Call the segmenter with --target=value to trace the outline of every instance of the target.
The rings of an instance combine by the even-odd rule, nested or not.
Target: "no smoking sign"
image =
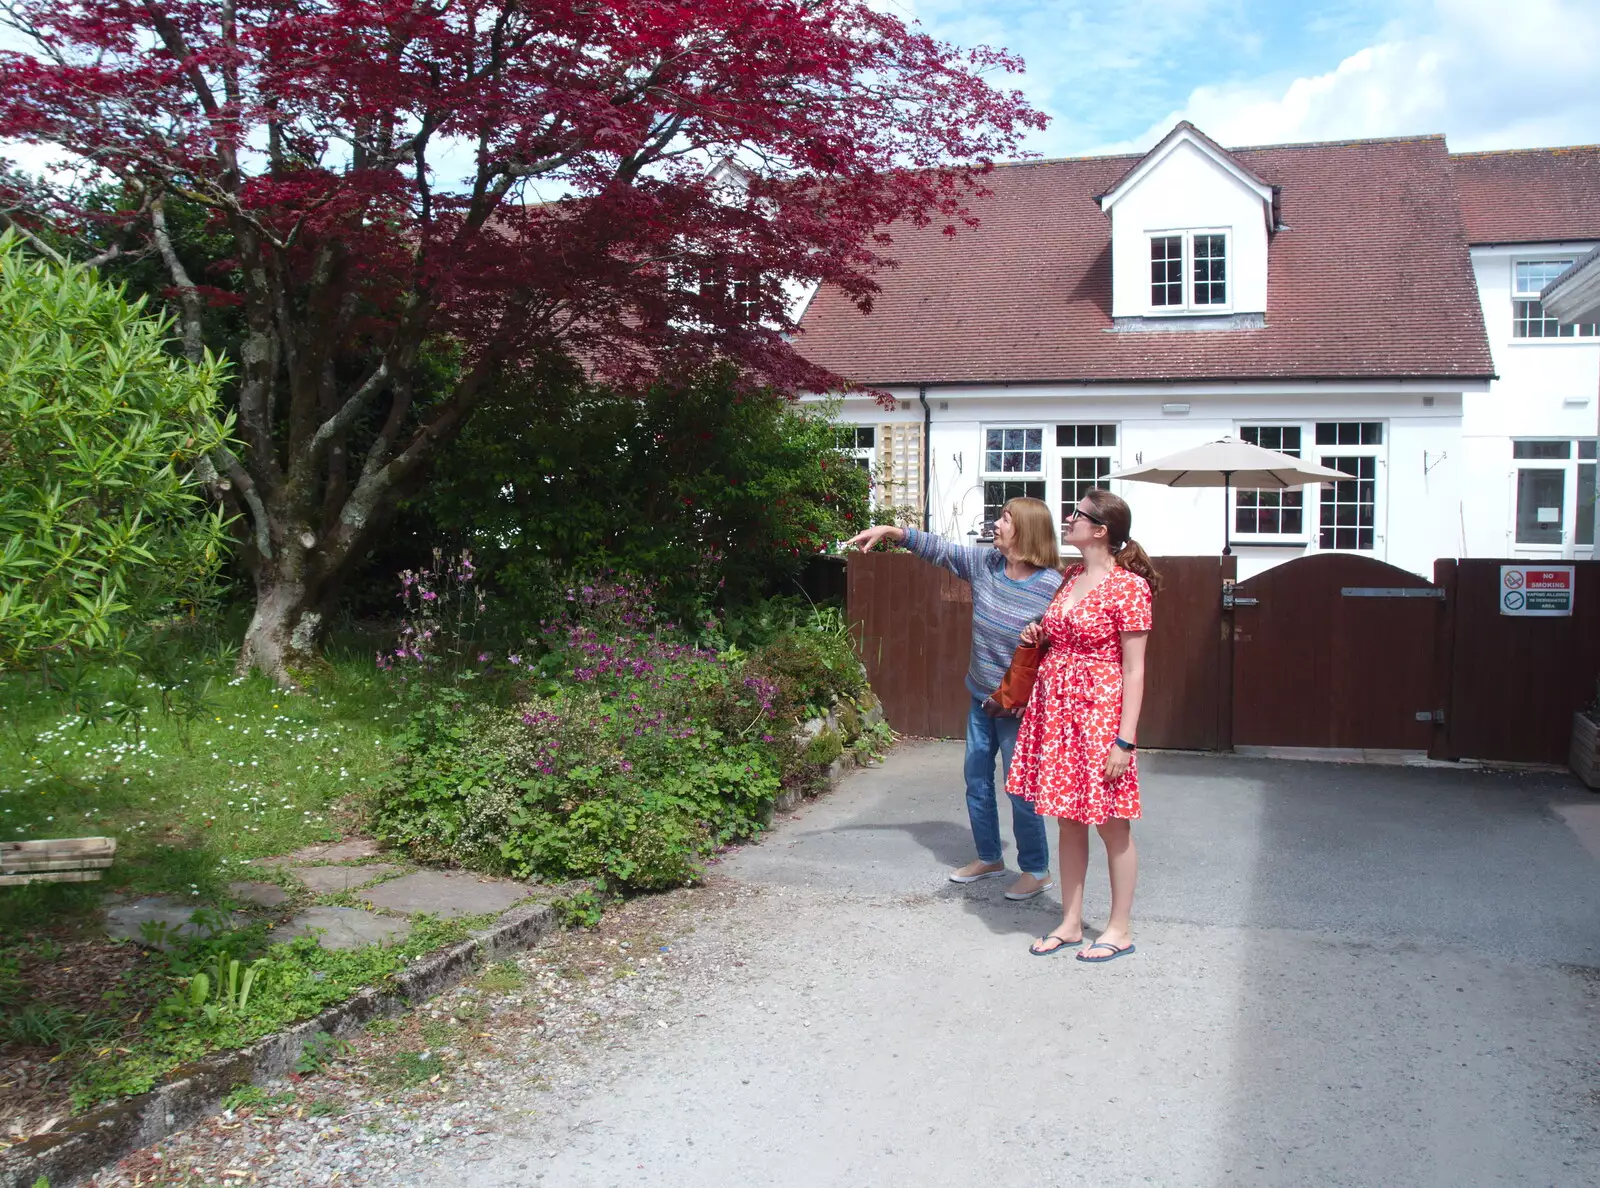
[[[1571,617],[1575,592],[1575,567],[1570,565],[1544,566],[1518,566],[1501,566],[1502,576],[1501,614],[1522,617]]]

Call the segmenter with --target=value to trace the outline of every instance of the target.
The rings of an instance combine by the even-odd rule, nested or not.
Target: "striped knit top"
[[[1044,568],[1019,581],[1005,576],[1006,559],[995,549],[956,545],[939,536],[907,528],[905,544],[911,552],[971,583],[973,608],[972,653],[965,683],[971,695],[981,699],[996,691],[1020,642],[1019,635],[1026,624],[1041,617],[1063,581],[1060,572]]]

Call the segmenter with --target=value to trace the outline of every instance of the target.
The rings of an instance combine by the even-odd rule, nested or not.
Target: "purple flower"
[[[510,654],[507,658],[509,663],[513,665],[521,665],[521,657],[517,654]]]

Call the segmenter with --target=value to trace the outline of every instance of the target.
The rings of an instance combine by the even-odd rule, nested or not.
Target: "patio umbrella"
[[[1172,487],[1223,487],[1224,493],[1225,555],[1232,554],[1227,491],[1232,487],[1281,489],[1352,478],[1349,474],[1229,437],[1164,457],[1153,462],[1111,473],[1108,478],[1154,483]]]

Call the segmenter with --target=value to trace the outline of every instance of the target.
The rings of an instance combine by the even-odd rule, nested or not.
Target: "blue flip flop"
[[[1136,945],[1130,944],[1125,947],[1119,948],[1107,942],[1098,940],[1076,955],[1076,960],[1087,963],[1103,963],[1134,952]],[[1108,955],[1096,957],[1084,955],[1097,948],[1104,948],[1112,951]]]
[[[1030,945],[1029,950],[1030,954],[1037,957],[1047,957],[1055,955],[1069,948],[1076,948],[1084,943],[1082,937],[1077,941],[1068,941],[1052,933],[1041,937]],[[1034,948],[1033,945],[1047,940],[1054,940],[1062,942],[1052,948],[1041,951]]]

